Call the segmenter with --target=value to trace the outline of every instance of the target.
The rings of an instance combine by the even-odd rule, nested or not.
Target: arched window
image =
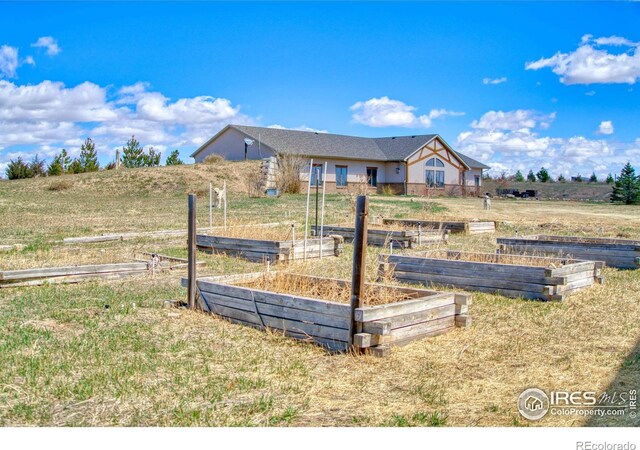
[[[444,168],[444,163],[439,159],[434,157],[429,159],[426,163],[425,178],[425,182],[428,187],[444,188],[445,182],[445,174],[444,170],[436,170],[436,168]]]
[[[444,167],[444,163],[439,159],[434,157],[429,159],[426,164],[427,167]]]

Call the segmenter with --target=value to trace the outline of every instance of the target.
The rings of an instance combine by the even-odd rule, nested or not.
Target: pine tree
[[[537,178],[539,181],[544,183],[548,182],[552,179],[551,178],[546,168],[542,167],[541,167],[540,171],[536,174]]]
[[[42,176],[46,176],[45,161],[40,159],[37,154],[36,154],[29,163],[29,176],[31,177]]]
[[[558,182],[564,183],[565,181],[566,183],[566,179],[563,174],[560,174],[558,177]]]
[[[612,184],[614,181],[614,179],[611,173],[610,172],[607,176],[606,181],[607,184]]]
[[[583,182],[583,176],[582,178],[581,174],[579,174],[575,177],[575,181],[577,182],[581,182],[579,183]]]
[[[50,176],[58,176],[63,174],[63,167],[62,167],[60,155],[57,155],[53,160],[48,166],[47,171],[47,175]]]
[[[636,204],[640,202],[640,177],[635,175],[635,170],[631,164],[628,162],[623,168],[617,180],[615,181],[610,198],[612,203]]]
[[[95,144],[91,138],[87,138],[83,144],[82,144],[79,158],[79,162],[83,172],[93,172],[99,170],[99,164],[95,148]]]
[[[589,179],[589,183],[597,183],[598,181],[597,177],[595,173],[596,172],[593,172]]]
[[[530,182],[534,182],[536,181],[536,177],[532,170],[530,170],[527,176],[527,180]]]
[[[76,158],[75,157],[67,169],[67,173],[72,174],[77,174],[85,172],[80,161]]]
[[[165,162],[166,166],[175,165],[182,165],[183,161],[179,158],[179,151],[176,149],[170,153]]]
[[[32,176],[30,172],[29,165],[23,161],[21,157],[19,157],[15,160],[10,160],[10,161],[6,169],[6,175],[9,180],[22,179],[29,178]]]
[[[514,176],[514,181],[519,182],[524,182],[525,180],[525,179],[521,171],[519,169]]]
[[[147,167],[152,167],[157,166],[160,164],[161,152],[156,152],[154,148],[150,147],[147,154],[143,152],[143,165]]]
[[[122,165],[127,168],[133,168],[140,167],[144,166],[145,160],[144,155],[144,151],[142,147],[139,142],[135,139],[135,135],[131,138],[122,149]]]
[[[60,153],[57,158],[59,158],[63,173],[68,171],[72,161],[70,156],[68,156],[66,149],[62,149]]]

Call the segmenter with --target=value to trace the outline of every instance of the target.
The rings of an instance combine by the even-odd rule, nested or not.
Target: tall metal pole
[[[309,177],[307,191],[306,207],[305,216],[305,222],[303,254],[304,259],[306,260],[307,254],[307,250],[308,228],[308,219],[309,209],[310,193],[311,181],[313,166],[313,159],[311,159],[310,162]]]
[[[191,310],[195,308],[196,288],[196,243],[196,194],[189,194],[188,199],[188,238],[187,242],[188,250],[188,306]]]
[[[363,307],[363,302],[362,295],[364,294],[365,284],[367,234],[369,202],[367,196],[358,196],[356,203],[355,233],[353,243],[353,257],[352,280],[351,303],[351,312],[349,332],[349,344],[353,345],[354,334],[362,332],[362,324],[355,320],[355,309]]]
[[[315,226],[316,236],[318,233],[318,226],[319,192],[319,185],[321,165],[320,167],[316,167],[315,186]]]
[[[322,239],[324,235],[324,218],[325,196],[326,187],[327,167],[327,162],[325,162],[323,175],[323,182],[322,199],[321,214],[320,237]],[[321,240],[320,247],[320,260],[323,256],[322,244]]]
[[[210,181],[209,190],[209,217],[210,233],[213,234],[213,229],[212,210],[212,197],[213,191],[212,184]]]
[[[225,234],[227,230],[227,192],[226,179],[223,183],[223,191],[224,195],[223,196],[224,201],[223,218],[224,228]]]

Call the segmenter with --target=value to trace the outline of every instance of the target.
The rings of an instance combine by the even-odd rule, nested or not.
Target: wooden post
[[[120,150],[118,149],[116,151],[115,164],[115,168],[117,171],[120,167]]]
[[[188,306],[191,310],[195,308],[196,288],[196,208],[196,194],[188,194],[188,237],[187,241],[188,251]]]
[[[362,324],[355,321],[355,309],[363,307],[362,295],[364,294],[364,289],[366,265],[365,263],[367,240],[367,223],[369,204],[367,196],[358,196],[356,203],[355,233],[353,243],[353,252],[352,287],[351,298],[351,312],[349,345],[353,345],[354,334],[362,332]]]

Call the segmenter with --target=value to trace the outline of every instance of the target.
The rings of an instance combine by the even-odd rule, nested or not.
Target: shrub
[[[536,177],[532,170],[530,170],[527,176],[527,181],[531,182],[535,182],[536,181]]]
[[[63,168],[59,158],[57,156],[49,165],[47,169],[47,175],[50,176],[57,176],[62,175],[63,171]]]
[[[54,181],[49,185],[48,190],[53,191],[63,191],[69,189],[73,186],[73,182],[69,180],[56,180],[58,181]]]
[[[393,186],[388,184],[384,184],[381,188],[381,194],[387,196],[392,196],[396,194],[396,192]]]
[[[152,147],[146,152],[133,135],[131,138],[122,149],[122,165],[127,168],[148,167],[158,166],[160,163],[161,153],[154,151],[156,150]]]
[[[594,171],[590,177],[589,182],[590,183],[597,183],[598,181],[597,177]]]
[[[261,197],[264,193],[264,184],[262,179],[254,173],[247,173],[244,179],[244,184],[247,191],[249,197],[254,197],[252,198]]]
[[[203,161],[205,165],[206,164],[211,165],[220,163],[224,161],[224,157],[221,155],[213,153],[205,157]]]
[[[302,184],[301,181],[301,171],[306,161],[302,156],[294,154],[278,154],[276,157],[277,164],[276,175],[276,183],[278,190],[282,193],[300,193]]]
[[[10,180],[30,178],[32,176],[30,170],[29,165],[23,161],[21,157],[19,157],[15,160],[10,160],[6,172],[7,178]]]
[[[609,173],[606,179],[606,183],[609,184],[615,183],[613,182],[615,181],[611,173]]]

